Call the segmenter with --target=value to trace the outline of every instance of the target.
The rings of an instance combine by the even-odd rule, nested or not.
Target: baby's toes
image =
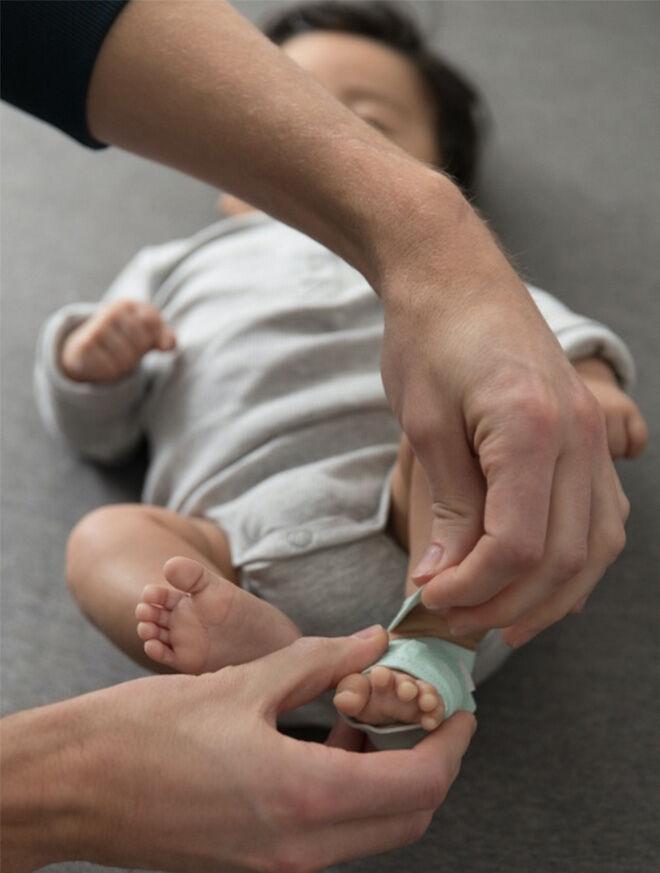
[[[420,719],[420,724],[422,728],[428,731],[433,731],[444,721],[444,707],[441,703],[436,709],[430,712],[423,712]]]
[[[355,717],[363,710],[369,700],[370,690],[370,685],[369,678],[363,674],[352,674],[347,676],[338,684],[334,698],[334,704],[338,711],[350,717]]]
[[[395,679],[396,683],[396,695],[401,702],[407,703],[413,700],[417,697],[419,689],[418,684],[415,679],[404,674],[397,674]]]
[[[165,644],[156,638],[147,640],[144,644],[144,648],[145,654],[155,662],[171,667],[176,667],[176,662],[174,654],[170,646]]]
[[[153,623],[165,628],[169,627],[171,615],[170,611],[147,603],[141,602],[136,605],[135,616],[139,622],[148,623]]]
[[[382,666],[376,666],[368,674],[371,684],[375,692],[382,693],[390,691],[394,686],[395,679],[394,674],[389,668]]]
[[[147,603],[165,610],[173,610],[184,595],[181,591],[176,590],[168,586],[154,585],[149,585],[144,588],[141,598],[142,602]]]
[[[167,645],[170,643],[170,634],[169,630],[160,626],[154,622],[148,621],[146,622],[140,621],[137,626],[137,633],[140,639],[144,641],[155,639]]]
[[[428,683],[418,679],[418,683],[420,695],[418,700],[418,704],[421,714],[420,725],[427,730],[434,730],[443,721],[445,712],[444,702],[442,698],[434,687]]]

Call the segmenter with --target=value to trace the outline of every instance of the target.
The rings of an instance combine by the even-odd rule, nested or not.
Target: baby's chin
[[[253,206],[228,193],[222,193],[218,198],[216,204],[218,210],[223,216],[230,217],[257,211]]]

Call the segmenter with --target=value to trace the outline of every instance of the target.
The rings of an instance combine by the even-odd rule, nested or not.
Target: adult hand
[[[3,850],[6,870],[21,870],[63,859],[85,859],[108,865],[168,870],[222,873],[289,869],[312,871],[338,861],[411,843],[422,835],[456,775],[476,722],[469,714],[460,712],[413,750],[364,755],[335,746],[300,742],[276,732],[277,714],[298,707],[334,685],[347,673],[361,670],[378,658],[388,644],[385,631],[380,627],[370,636],[332,639],[302,638],[289,647],[254,662],[199,676],[163,676],[140,679],[76,699],[7,718],[3,725]]]
[[[603,415],[592,394],[584,387],[522,284],[479,217],[463,200],[435,190],[443,181],[429,182],[430,197],[445,204],[444,218],[438,219],[429,197],[421,192],[418,212],[427,212],[426,224],[408,222],[415,236],[409,240],[400,224],[383,242],[381,276],[386,328],[382,360],[383,379],[388,398],[426,472],[435,506],[430,547],[416,571],[415,582],[427,584],[422,601],[430,608],[449,608],[449,623],[460,634],[483,628],[507,627],[506,641],[517,646],[568,613],[589,594],[625,544],[624,525],[629,509],[609,454]]]

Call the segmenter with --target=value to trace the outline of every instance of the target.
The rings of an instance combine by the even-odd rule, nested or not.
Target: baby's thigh
[[[409,507],[412,472],[415,458],[412,448],[405,434],[401,439],[391,482],[391,493],[390,512],[388,520],[388,529],[403,549],[409,552]]]

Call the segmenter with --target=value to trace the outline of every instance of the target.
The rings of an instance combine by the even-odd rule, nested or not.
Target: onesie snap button
[[[312,535],[310,531],[306,529],[299,529],[290,532],[288,535],[288,540],[290,544],[298,548],[303,548],[309,545],[312,540]]]

